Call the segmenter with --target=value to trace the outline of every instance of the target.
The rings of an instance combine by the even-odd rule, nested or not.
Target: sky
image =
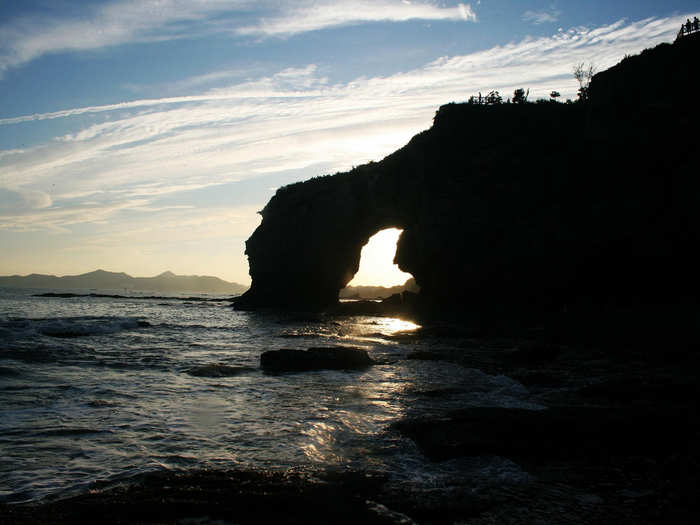
[[[474,94],[498,89],[507,98],[518,87],[530,89],[530,99],[546,98],[553,89],[573,99],[578,86],[571,72],[581,61],[604,70],[627,55],[674,39],[681,22],[700,13],[698,0],[547,0],[479,0],[468,2],[429,0],[116,0],[104,1],[42,0],[0,0],[0,275],[39,273],[66,275],[102,269],[149,277],[169,269],[178,274],[215,275],[232,282],[250,283],[244,243],[260,222],[259,212],[280,186],[380,159],[405,144],[415,134],[430,127],[435,112],[441,104],[464,101]],[[369,275],[362,284],[378,284]]]

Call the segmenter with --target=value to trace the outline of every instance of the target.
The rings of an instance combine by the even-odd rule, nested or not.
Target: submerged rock
[[[338,479],[316,481],[311,476],[290,472],[223,471],[207,470],[186,472],[155,472],[132,478],[120,486],[101,487],[98,483],[87,493],[57,501],[34,504],[8,505],[0,502],[0,523],[18,525],[47,525],[59,523],[82,524],[126,524],[145,523],[212,524],[217,523],[242,524],[276,523],[295,524],[357,524],[396,525],[413,523],[409,517],[370,499],[376,495],[383,479],[372,480],[369,476],[357,476],[362,482],[353,481],[351,474]]]
[[[514,363],[530,364],[535,365],[548,363],[556,360],[563,350],[560,346],[551,344],[531,343],[527,343],[521,345],[509,354],[510,360]]]
[[[430,351],[421,351],[417,350],[410,353],[405,358],[409,360],[434,361],[441,360],[445,359],[445,356],[439,353],[434,352]]]
[[[319,347],[306,350],[283,349],[264,352],[261,356],[261,366],[264,370],[277,372],[286,371],[301,371],[331,369],[335,370],[352,369],[363,369],[375,364],[364,349],[349,347]]]
[[[232,366],[221,364],[208,364],[194,367],[186,371],[188,374],[197,377],[229,377],[238,375],[247,372],[254,370],[250,367],[236,366]]]

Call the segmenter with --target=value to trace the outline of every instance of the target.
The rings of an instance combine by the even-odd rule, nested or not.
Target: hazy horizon
[[[5,274],[0,274],[0,278],[9,277],[29,277],[33,275],[40,275],[60,278],[65,277],[77,277],[100,272],[123,274],[136,279],[148,279],[162,276],[168,274],[175,277],[212,277],[220,279],[227,283],[249,286],[251,284],[229,281],[211,273],[197,274],[179,274],[167,269],[151,275],[135,275],[118,269],[96,268],[86,272],[61,274],[53,273],[40,273],[36,272]],[[348,283],[348,287],[364,286],[373,287],[382,286],[388,288],[399,285],[403,285],[408,280],[412,278],[411,274],[401,272],[396,265],[385,263],[389,259],[385,259],[379,265],[379,279],[373,277],[367,285],[364,278],[362,265],[356,276],[357,281],[362,284],[356,284],[354,280]],[[378,255],[383,258],[386,254],[386,244],[369,242],[364,249],[376,252],[362,256],[366,266],[369,266],[369,262]],[[397,234],[390,233],[389,237],[393,239]]]
[[[42,275],[59,277],[71,277],[84,275],[99,272],[103,272],[120,274],[124,274],[134,278],[149,278],[158,277],[166,274],[170,274],[179,277],[214,277],[221,278],[212,274],[179,274],[167,269],[154,274],[144,275],[136,275],[117,269],[99,268],[95,268],[86,272],[64,274],[50,273],[39,273],[35,272],[8,274],[0,274],[0,277],[17,276],[24,277],[32,275]]]
[[[243,244],[260,222],[258,213],[280,186],[383,158],[429,127],[439,105],[464,100],[475,93],[499,90],[505,99],[520,87],[530,90],[530,99],[545,98],[555,89],[565,98],[574,98],[578,86],[572,74],[574,64],[593,62],[599,71],[642,49],[673,40],[682,21],[697,14],[698,4],[687,0],[606,2],[485,0],[473,2],[414,0],[351,0],[284,3],[264,1],[201,2],[112,0],[61,3],[59,8],[32,1],[0,6],[0,102],[0,275],[31,274],[77,275],[101,268],[137,275],[157,275],[167,269],[179,275],[210,275],[249,286],[250,282]],[[384,275],[368,267],[352,283],[373,284]]]

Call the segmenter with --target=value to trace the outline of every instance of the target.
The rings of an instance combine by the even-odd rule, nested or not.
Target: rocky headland
[[[700,235],[700,180],[696,175],[698,163],[696,93],[700,74],[694,65],[700,50],[700,38],[690,37],[634,55],[592,78],[588,103],[448,104],[438,109],[433,126],[381,161],[280,188],[262,211],[262,223],[246,243],[253,286],[236,302],[239,308],[325,309],[338,303],[338,293],[358,270],[361,249],[371,235],[386,227],[403,228],[395,259],[401,270],[412,274],[420,288],[420,308],[424,313],[483,309],[492,306],[547,311],[597,304],[642,304],[695,301],[699,284],[697,240]]]

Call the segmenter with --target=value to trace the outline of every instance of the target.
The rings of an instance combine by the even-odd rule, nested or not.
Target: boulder
[[[351,347],[321,347],[305,350],[283,349],[264,352],[261,356],[261,368],[266,371],[276,372],[322,370],[327,369],[335,370],[356,369],[364,369],[375,363],[363,349]]]

